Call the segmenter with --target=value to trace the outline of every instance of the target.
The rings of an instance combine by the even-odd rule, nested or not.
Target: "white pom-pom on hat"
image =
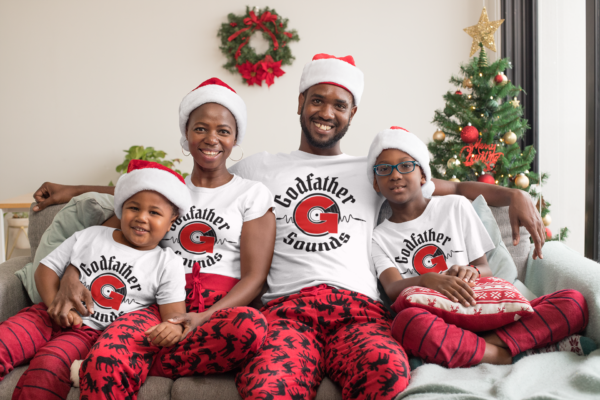
[[[179,125],[182,136],[180,140],[181,145],[185,150],[189,151],[189,144],[186,137],[186,126],[191,112],[202,105],[208,103],[216,103],[221,105],[229,110],[235,118],[237,127],[237,144],[241,144],[245,135],[247,122],[247,112],[245,103],[239,95],[227,84],[217,78],[210,78],[202,83],[195,89],[184,97],[179,108]]]
[[[389,129],[384,130],[378,133],[374,139],[370,147],[367,158],[367,176],[370,184],[373,184],[375,177],[373,168],[376,164],[376,160],[383,151],[387,149],[398,149],[408,154],[417,161],[425,174],[426,182],[421,187],[424,198],[430,198],[435,190],[435,186],[431,179],[430,156],[426,145],[417,136],[403,128],[394,126]]]
[[[299,92],[302,93],[312,86],[319,84],[332,84],[341,87],[349,92],[353,95],[355,105],[359,105],[364,89],[364,73],[356,66],[352,56],[338,57],[322,53],[314,56],[312,60],[304,66],[303,72],[300,81]]]
[[[164,196],[179,209],[179,216],[183,215],[188,212],[192,204],[190,192],[186,185],[183,177],[176,172],[158,163],[142,160],[132,160],[129,164],[127,173],[121,176],[117,182],[115,189],[114,200],[114,213],[120,220],[122,216],[122,207],[125,202],[140,191],[149,190],[157,192]]]

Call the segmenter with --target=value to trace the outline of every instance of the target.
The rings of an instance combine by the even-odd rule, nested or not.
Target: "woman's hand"
[[[470,265],[468,266],[463,266],[455,265],[442,273],[449,276],[455,276],[467,283],[473,283],[480,277],[478,271]]]
[[[68,266],[60,283],[59,289],[47,311],[51,318],[60,326],[64,328],[72,326],[69,320],[69,313],[74,309],[84,316],[88,316],[93,314],[93,301],[89,291],[79,280],[79,271],[73,266]],[[85,306],[81,303],[85,301]]]
[[[63,185],[47,182],[45,182],[34,194],[34,199],[38,204],[32,208],[34,212],[40,211],[51,205],[67,203],[69,201],[74,197],[80,194],[78,191],[76,186],[71,186]]]
[[[179,324],[184,329],[180,340],[184,340],[191,331],[200,326],[210,319],[211,314],[205,312],[200,313],[188,313],[180,314],[174,317],[169,319],[168,322],[172,324]]]
[[[148,329],[145,333],[149,338],[152,343],[157,346],[164,347],[169,347],[175,344],[180,341],[182,333],[183,328],[179,325],[167,322],[163,322]]]
[[[470,286],[464,281],[456,276],[452,276],[444,274],[427,273],[420,276],[420,286],[435,290],[444,295],[453,302],[459,302],[466,307],[475,306],[476,302],[474,297],[475,295]]]

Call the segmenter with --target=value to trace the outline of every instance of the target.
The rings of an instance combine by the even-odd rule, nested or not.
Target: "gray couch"
[[[138,399],[143,400],[158,399],[241,399],[234,384],[234,373],[227,374],[181,378],[174,381],[166,378],[150,377],[142,387]],[[31,244],[31,256],[13,258],[0,265],[0,322],[14,315],[24,307],[32,304],[20,281],[14,273],[32,260],[44,232],[63,205],[50,206],[40,213],[30,213],[29,237]],[[501,231],[503,240],[517,265],[518,277],[521,281],[525,281],[526,266],[531,247],[528,233],[521,227],[521,240],[518,246],[512,246],[512,240],[507,207],[501,208],[491,207],[492,211]],[[19,378],[28,367],[21,366],[16,368],[0,382],[0,400],[10,399]],[[341,399],[341,389],[326,377],[320,386],[317,395],[318,400]],[[79,399],[79,388],[72,388],[67,399]],[[380,221],[389,211],[384,207],[380,215]]]

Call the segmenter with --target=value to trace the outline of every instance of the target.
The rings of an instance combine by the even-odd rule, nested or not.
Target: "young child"
[[[393,127],[379,133],[371,145],[368,156],[368,178],[375,190],[387,199],[392,210],[392,216],[373,231],[372,258],[379,278],[388,296],[394,302],[402,290],[410,286],[422,286],[438,291],[453,301],[462,303],[465,307],[477,305],[472,287],[478,278],[493,276],[484,254],[495,247],[468,199],[460,196],[431,197],[434,189],[429,162],[429,153],[426,145],[413,134],[402,128]],[[586,301],[580,293],[574,290],[562,290],[531,301],[534,313],[515,322],[480,336],[444,321],[426,310],[414,307],[402,310],[396,317],[392,325],[392,336],[404,347],[408,354],[451,368],[472,366],[483,362],[494,364],[511,364],[515,356],[532,349],[557,350],[568,346],[549,346],[583,330],[587,324],[588,316]],[[567,351],[576,340],[574,352],[582,353],[578,336],[572,336]]]
[[[70,366],[74,360],[85,358],[103,330],[121,315],[158,303],[163,323],[150,329],[150,340],[161,346],[170,346],[180,340],[183,327],[165,321],[173,316],[185,312],[185,281],[181,259],[170,249],[156,247],[176,218],[190,208],[191,199],[182,177],[157,163],[135,160],[130,163],[127,174],[120,178],[115,189],[115,212],[121,223],[121,230],[102,226],[90,227],[73,235],[42,260],[35,274],[36,284],[43,302],[26,308],[0,325],[0,376],[5,376],[15,367],[30,361],[29,369],[21,376],[13,394],[13,399],[67,398],[70,388]],[[61,321],[53,321],[46,310],[51,305],[58,290],[61,276],[68,265],[74,265],[80,272],[80,280],[90,291],[93,302],[93,313],[88,317],[82,317],[73,309],[68,316],[72,328],[61,328]],[[102,349],[104,355],[96,359],[96,368],[110,368],[121,361],[124,346],[115,346]],[[130,338],[126,331],[118,338],[125,344]],[[137,326],[125,326],[131,331]]]

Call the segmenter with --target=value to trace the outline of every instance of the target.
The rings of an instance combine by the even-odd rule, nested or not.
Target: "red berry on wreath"
[[[470,123],[462,129],[461,134],[461,140],[466,143],[473,143],[477,141],[479,134],[478,129],[473,126]]]
[[[491,174],[487,174],[483,173],[478,177],[477,181],[479,182],[491,184],[495,184],[495,180],[493,176]]]
[[[552,238],[552,234],[551,230],[547,227],[545,228],[547,239],[551,239]]]
[[[237,26],[237,23],[236,22],[232,22],[231,21],[230,26],[235,27]]]

